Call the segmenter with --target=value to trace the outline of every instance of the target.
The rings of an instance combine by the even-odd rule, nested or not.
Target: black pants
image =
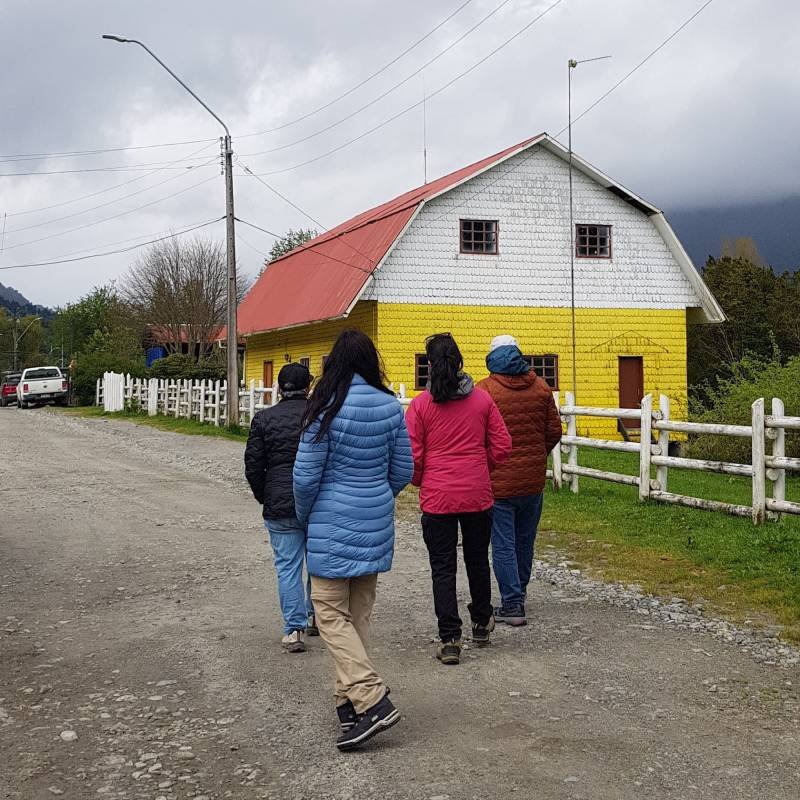
[[[469,584],[471,602],[468,606],[472,622],[486,626],[492,614],[490,569],[488,553],[491,535],[491,510],[480,512],[456,514],[422,514],[423,537],[428,550],[431,568],[435,611],[438,621],[440,639],[444,642],[461,639],[462,620],[459,616],[456,589],[458,526],[461,525],[463,555]]]

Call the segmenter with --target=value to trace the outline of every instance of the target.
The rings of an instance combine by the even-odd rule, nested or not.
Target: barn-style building
[[[557,390],[575,390],[580,405],[634,407],[646,392],[669,394],[676,418],[686,414],[687,381],[686,360],[687,324],[722,322],[723,313],[661,212],[578,157],[573,155],[573,222],[570,226],[568,154],[564,147],[544,133],[364,212],[269,264],[239,307],[239,331],[246,338],[245,377],[271,384],[283,362],[304,360],[317,376],[339,330],[357,326],[373,337],[383,357],[388,380],[412,394],[424,387],[428,375],[423,343],[430,334],[447,330],[455,336],[465,357],[465,369],[478,380],[486,374],[484,360],[490,340],[498,333],[514,334],[536,370]],[[576,386],[572,386],[572,301],[571,260],[574,266]],[[603,435],[617,434],[615,423],[598,420],[586,430]]]

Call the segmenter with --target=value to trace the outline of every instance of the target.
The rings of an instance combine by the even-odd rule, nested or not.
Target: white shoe
[[[303,631],[298,630],[286,635],[282,639],[282,645],[288,652],[292,653],[305,652],[304,634]]]

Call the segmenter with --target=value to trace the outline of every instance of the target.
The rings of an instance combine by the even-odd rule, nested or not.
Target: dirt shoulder
[[[759,664],[738,646],[598,600],[579,589],[538,581],[533,589],[531,625],[522,630],[499,630],[490,649],[470,650],[459,668],[443,668],[432,657],[434,626],[427,562],[418,527],[406,510],[399,526],[396,566],[380,583],[374,622],[374,654],[405,720],[360,754],[336,753],[330,660],[318,640],[305,655],[285,656],[277,645],[280,629],[275,582],[257,507],[248,495],[241,474],[242,444],[220,439],[181,436],[117,421],[70,418],[47,412],[1,409],[0,432],[4,453],[25,453],[25,458],[0,460],[0,749],[0,797],[17,800],[62,797],[187,798],[469,798],[529,796],[552,798],[791,798],[800,780],[798,667]]]

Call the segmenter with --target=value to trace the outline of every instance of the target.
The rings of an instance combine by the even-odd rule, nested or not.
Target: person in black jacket
[[[290,362],[279,371],[278,380],[281,401],[276,405],[259,411],[253,418],[244,457],[246,477],[256,500],[263,505],[263,515],[273,551],[278,580],[279,597],[284,623],[283,647],[290,652],[303,652],[305,648],[304,634],[318,635],[310,593],[310,578],[304,585],[303,572],[306,550],[306,530],[296,519],[293,490],[293,469],[301,433],[301,422],[306,409],[308,392],[312,378],[307,366]]]

